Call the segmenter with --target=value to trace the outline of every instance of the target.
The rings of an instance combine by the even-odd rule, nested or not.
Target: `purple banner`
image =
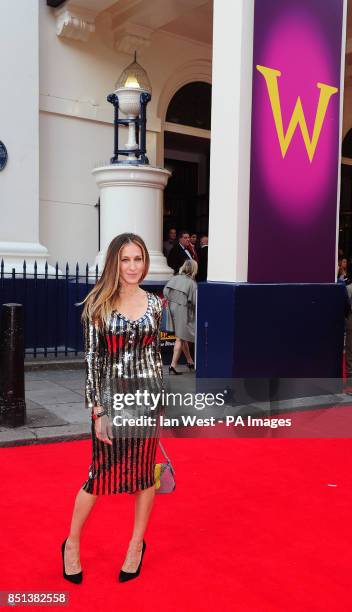
[[[255,0],[252,119],[251,170],[249,225],[248,282],[334,282],[336,277],[335,262],[337,199],[338,183],[340,78],[343,9],[344,0]]]

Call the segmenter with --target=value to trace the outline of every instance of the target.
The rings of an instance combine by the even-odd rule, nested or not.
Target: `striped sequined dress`
[[[148,306],[144,315],[136,320],[131,320],[113,309],[104,333],[87,318],[84,327],[86,369],[85,406],[91,410],[95,406],[101,405],[107,410],[112,446],[97,439],[95,432],[95,422],[91,419],[92,447],[92,459],[87,479],[82,488],[89,493],[97,495],[104,494],[131,493],[151,487],[155,481],[154,472],[155,458],[160,429],[160,416],[163,411],[161,398],[163,387],[163,373],[159,342],[159,330],[162,312],[162,303],[160,298],[153,294],[147,292]],[[131,426],[129,418],[136,423]]]

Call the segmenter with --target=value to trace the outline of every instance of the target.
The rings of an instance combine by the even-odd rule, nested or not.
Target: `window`
[[[184,86],[176,92],[171,101],[167,110],[166,121],[168,122],[190,126],[207,130],[211,130],[211,85],[204,82],[193,82]]]

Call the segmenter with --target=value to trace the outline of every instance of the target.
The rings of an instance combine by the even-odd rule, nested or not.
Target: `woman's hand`
[[[97,439],[107,444],[112,445],[112,429],[110,421],[108,415],[103,415],[94,421],[95,427],[95,432]]]

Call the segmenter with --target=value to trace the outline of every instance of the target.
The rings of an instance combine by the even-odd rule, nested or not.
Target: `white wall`
[[[109,160],[113,151],[113,108],[106,100],[122,70],[133,60],[132,56],[115,52],[105,46],[98,34],[94,34],[87,43],[56,37],[54,12],[41,1],[40,6],[40,238],[51,253],[49,262],[63,267],[67,260],[72,267],[78,261],[80,265],[93,264],[98,247],[98,213],[94,206],[99,194],[91,173],[93,166],[100,162]],[[148,73],[153,88],[152,99],[148,106],[147,153],[151,164],[156,164],[157,136],[161,129],[161,120],[156,114],[159,98],[166,83],[175,70],[190,60],[211,59],[211,47],[162,33],[154,33],[150,47],[138,59]]]
[[[38,74],[38,0],[26,0],[19,3],[12,0],[1,0],[0,36],[0,73],[1,91],[0,102],[1,130],[0,137],[8,151],[8,164],[0,174],[0,193],[1,209],[0,242],[30,242],[37,243],[39,238],[39,169],[38,146],[38,93],[39,89]]]
[[[98,248],[98,210],[94,206],[98,200],[99,192],[94,179],[90,172],[97,160],[96,151],[102,151],[109,147],[113,128],[108,125],[45,113],[40,114],[40,167],[41,171],[40,192],[40,235],[45,244],[50,245],[51,263],[59,262],[61,268],[68,260],[71,268],[77,261],[82,265],[91,262]]]

